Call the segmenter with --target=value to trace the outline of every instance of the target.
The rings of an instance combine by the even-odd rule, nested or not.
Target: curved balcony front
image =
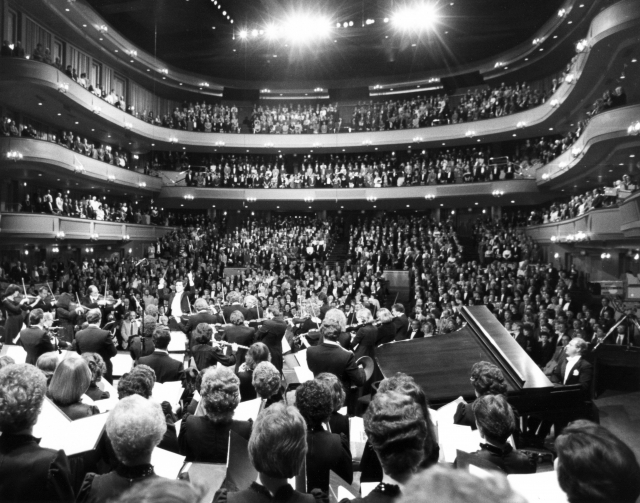
[[[616,207],[594,210],[573,218],[556,222],[531,226],[527,226],[525,230],[528,235],[541,244],[559,243],[564,244],[573,244],[586,246],[600,244],[609,244],[613,246],[614,242],[623,240],[629,236],[623,231],[621,226],[622,220],[621,209]]]
[[[78,241],[85,242],[93,241],[99,244],[137,242],[152,242],[172,231],[174,227],[169,227],[100,221],[50,215],[19,213],[0,213],[0,234],[4,243],[13,238],[19,242],[32,240],[36,242],[47,240],[56,240],[61,243]]]
[[[281,151],[308,152],[372,151],[377,148],[383,149],[406,148],[410,146],[423,147],[450,146],[512,139],[517,122],[525,122],[526,128],[517,136],[526,137],[547,134],[550,129],[554,130],[581,111],[584,104],[615,69],[627,48],[638,43],[638,26],[640,22],[640,3],[634,0],[624,0],[602,11],[593,19],[589,32],[590,51],[578,55],[572,69],[573,81],[563,83],[547,103],[536,108],[508,116],[482,121],[426,128],[389,131],[316,135],[255,135],[212,133],[197,133],[163,128],[148,124],[108,104],[74,83],[62,72],[53,67],[37,62],[7,58],[0,61],[0,92],[5,100],[21,110],[35,117],[45,114],[50,118],[60,113],[61,126],[73,130],[78,114],[82,114],[82,127],[92,127],[116,136],[123,146],[132,142],[134,151],[146,151],[152,148],[169,150],[188,146],[190,151],[214,151],[222,147],[226,151],[264,153]],[[65,93],[57,93],[58,88],[65,83],[69,87]],[[99,107],[100,114],[92,113]]]
[[[615,166],[626,165],[632,149],[637,149],[640,145],[640,137],[628,135],[628,127],[640,119],[640,105],[631,105],[624,107],[603,112],[593,118],[571,148],[568,149],[554,160],[536,170],[536,178],[541,187],[550,190],[557,190],[573,184],[580,178],[598,179],[602,184],[603,179],[607,177],[610,167],[613,173]]]
[[[377,188],[326,188],[272,189],[207,188],[164,185],[160,193],[158,203],[162,206],[189,209],[214,207],[218,209],[313,211],[348,209],[369,210],[413,210],[436,209],[441,207],[462,209],[487,208],[492,206],[538,204],[549,199],[554,195],[540,193],[534,179],[445,185],[412,186]],[[501,191],[501,196],[494,196],[495,191]]]
[[[99,186],[117,189],[131,193],[148,196],[159,192],[162,186],[162,179],[115,166],[80,154],[55,143],[28,138],[16,137],[0,137],[0,171],[7,176],[45,183],[50,183],[52,187],[71,186],[89,189]],[[23,156],[21,160],[12,160],[7,158],[8,152],[16,152]]]

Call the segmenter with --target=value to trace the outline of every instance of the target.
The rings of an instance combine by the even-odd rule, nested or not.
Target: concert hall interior
[[[0,0],[0,501],[121,503],[304,502],[638,502],[640,491],[640,4],[637,0],[279,0]]]

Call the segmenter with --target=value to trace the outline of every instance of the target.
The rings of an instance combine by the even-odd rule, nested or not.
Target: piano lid
[[[507,383],[509,394],[535,389],[547,391],[553,390],[553,385],[533,361],[485,306],[464,307],[462,313],[467,321],[467,326],[457,332],[425,338],[386,344],[376,348],[376,359],[384,376],[389,377],[400,371],[411,375],[424,390],[431,402],[440,403],[455,399],[460,396],[471,397],[475,394],[469,378],[472,365],[480,361],[489,361],[502,369]]]

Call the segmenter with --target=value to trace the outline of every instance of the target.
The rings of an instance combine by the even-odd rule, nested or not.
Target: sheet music
[[[436,412],[436,419],[437,423],[454,424],[454,417],[459,403],[465,403],[465,401],[461,396],[455,400],[451,402],[440,407]]]
[[[293,369],[299,382],[302,383],[315,379],[313,374],[308,368],[300,366],[301,367],[296,367]]]
[[[127,373],[131,370],[133,365],[133,361],[131,357],[128,353],[119,352],[116,356],[112,357],[111,360],[113,367],[113,375],[120,377]]]
[[[303,367],[308,368],[307,359],[307,350],[303,350],[296,353],[295,352],[295,356],[299,363],[301,367]]]
[[[479,445],[482,440],[477,430],[473,430],[468,426],[449,424],[443,423],[439,423],[438,432],[440,448],[445,462],[453,463],[456,458],[456,451],[460,450],[467,453],[473,453],[479,450]]]
[[[180,399],[184,391],[182,384],[179,380],[174,382],[155,383],[153,389],[151,398],[155,401],[160,404],[164,401],[167,401],[172,407],[175,412],[180,404]]]
[[[363,418],[355,416],[349,418],[349,429],[350,449],[354,460],[361,460],[367,439],[367,437],[364,428]]]
[[[346,499],[351,500],[355,499],[356,497],[355,495],[351,494],[352,493],[342,486],[338,486],[337,494],[337,498],[339,502],[346,498]]]
[[[557,473],[553,471],[530,474],[523,475],[517,474],[508,475],[507,478],[513,490],[524,496],[531,503],[568,503],[567,496],[560,487],[557,478]]]
[[[162,477],[170,479],[177,479],[184,465],[185,457],[165,450],[157,447],[153,451],[151,458],[151,463],[153,466],[156,474]]]
[[[94,450],[105,427],[107,414],[94,415],[71,422],[49,399],[45,399],[42,411],[34,428],[33,435],[37,438],[41,438],[40,445],[42,447],[65,451],[68,456]]]
[[[291,348],[285,336],[282,339],[282,343],[281,345],[283,354],[289,353],[291,350]]]
[[[250,419],[255,421],[259,413],[262,402],[262,398],[257,398],[255,399],[246,401],[239,404],[235,410],[233,418],[236,420],[240,420],[247,421]]]
[[[360,488],[361,496],[362,498],[366,497],[379,483],[380,482],[363,482],[360,484]]]
[[[22,346],[13,345],[9,345],[5,344],[2,350],[1,354],[4,356],[10,356],[14,360],[16,364],[22,364],[26,363],[27,353]]]
[[[184,353],[186,349],[186,337],[184,333],[180,331],[170,331],[171,339],[167,349],[170,353],[173,352],[180,352]]]

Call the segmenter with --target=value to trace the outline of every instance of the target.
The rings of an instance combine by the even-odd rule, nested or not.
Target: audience
[[[92,375],[86,360],[80,357],[70,357],[63,360],[59,363],[52,377],[47,393],[55,405],[72,421],[96,414],[100,413],[96,406],[82,403],[82,397],[89,389],[92,379]]]

